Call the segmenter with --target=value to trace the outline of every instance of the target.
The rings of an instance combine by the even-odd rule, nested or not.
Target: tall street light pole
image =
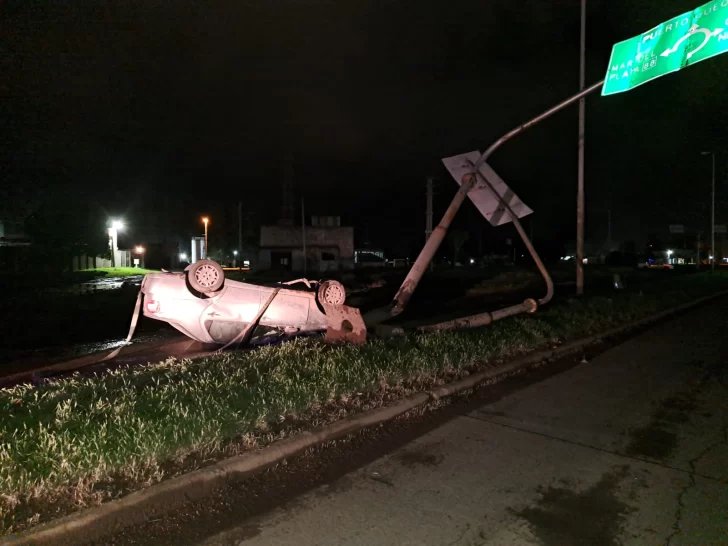
[[[242,224],[242,202],[238,202],[238,246],[237,250],[241,252],[242,250],[242,231],[243,233]]]
[[[110,241],[111,255],[112,267],[116,267],[116,252],[118,249],[118,232],[123,229],[123,222],[116,220],[111,220],[111,226],[108,230]]]
[[[715,250],[715,153],[711,151],[712,152],[702,152],[701,155],[712,155],[712,178],[711,201],[711,248],[710,253],[711,269],[715,270],[715,259],[716,255]]]
[[[577,204],[577,238],[576,261],[576,292],[579,297],[584,294],[584,271],[583,267],[584,257],[585,206],[584,185],[584,174],[585,126],[585,99],[583,96],[579,102],[579,123],[578,146],[578,181]],[[585,61],[586,39],[586,0],[581,0],[580,52],[580,62],[579,88],[582,92],[585,87]]]
[[[202,218],[205,228],[204,237],[205,241],[204,256],[205,259],[208,259],[208,227],[209,219],[208,217],[204,217]]]

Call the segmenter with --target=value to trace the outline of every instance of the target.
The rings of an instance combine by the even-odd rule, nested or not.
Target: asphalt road
[[[494,545],[599,546],[626,545],[728,545],[728,339],[723,301],[658,326],[565,371],[513,390],[480,407],[456,410],[458,414],[410,441],[404,424],[389,440],[390,446],[359,465],[355,439],[351,445],[310,455],[307,464],[281,467],[255,480],[255,485],[233,486],[208,501],[103,540],[103,544],[189,544],[209,546],[417,545],[470,546]],[[323,459],[326,466],[348,468],[340,473],[323,471],[316,459]],[[311,482],[306,466],[327,479]],[[363,452],[372,447],[365,442],[358,444]]]

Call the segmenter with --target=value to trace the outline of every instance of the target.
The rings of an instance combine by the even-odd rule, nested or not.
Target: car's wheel
[[[330,305],[343,305],[345,301],[346,295],[344,286],[340,282],[332,280],[328,280],[320,283],[317,293],[318,298],[320,302]]]
[[[217,263],[211,260],[203,259],[191,265],[187,270],[189,284],[195,290],[201,293],[206,294],[218,291],[224,285],[224,272],[221,266]]]

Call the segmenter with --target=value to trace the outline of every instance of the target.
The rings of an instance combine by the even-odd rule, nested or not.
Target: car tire
[[[321,283],[320,284],[317,291],[317,296],[320,303],[330,305],[339,306],[344,304],[346,297],[345,287],[340,282],[333,280],[328,280]]]
[[[209,294],[218,291],[223,287],[224,281],[224,272],[221,266],[216,262],[206,259],[198,261],[187,268],[187,276],[190,286],[196,291],[203,294]]]

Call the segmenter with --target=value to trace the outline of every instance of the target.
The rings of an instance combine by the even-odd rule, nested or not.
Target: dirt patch
[[[541,497],[534,506],[517,511],[513,510],[514,514],[528,522],[534,534],[544,546],[562,546],[586,544],[593,546],[615,546],[619,544],[618,536],[624,524],[625,516],[634,510],[617,498],[617,492],[620,482],[628,475],[629,467],[624,466],[604,475],[597,484],[581,493],[567,487],[548,487],[539,489]]]

